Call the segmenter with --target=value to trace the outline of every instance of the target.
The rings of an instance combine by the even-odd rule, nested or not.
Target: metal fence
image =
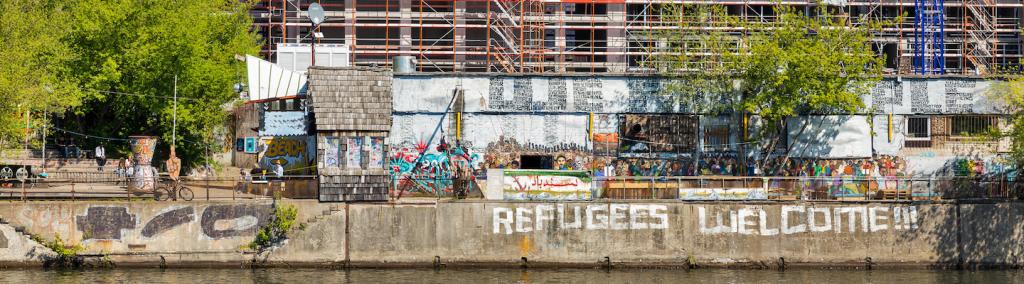
[[[824,200],[847,201],[882,200],[902,201],[921,200],[944,200],[981,198],[1004,199],[1018,199],[1024,196],[1024,184],[1004,177],[853,177],[849,176],[829,177],[745,177],[723,176],[648,177],[595,177],[593,186],[597,191],[594,196],[611,199],[672,199],[695,200]]]
[[[708,176],[649,177],[639,176],[615,176],[611,177],[593,177],[590,186],[594,199],[655,199],[706,201],[723,200],[749,201],[760,200],[874,201],[906,201],[976,199],[1024,199],[1024,183],[1005,177],[969,177],[955,176],[933,177],[869,177],[859,176],[819,177],[764,177]],[[487,183],[501,181],[482,178],[470,183],[461,183],[449,177],[429,177],[393,176],[391,180],[390,196],[427,196],[441,198],[455,197],[462,189],[472,198],[475,192],[487,187]]]
[[[135,187],[131,178],[93,172],[63,172],[59,175],[42,178],[0,179],[0,199],[11,200],[71,200],[94,199],[143,200],[157,200],[158,194],[165,193],[171,182],[165,175],[153,178],[149,183],[155,186],[151,189],[143,189]],[[192,201],[221,200],[258,200],[274,198],[307,199],[316,199],[318,184],[316,176],[306,175],[292,175],[279,178],[257,176],[247,179],[236,177],[180,177],[181,185],[189,189]],[[180,195],[171,200],[186,201]]]
[[[829,177],[762,177],[706,176],[655,177],[633,176],[615,176],[611,177],[592,177],[589,188],[594,199],[691,200],[817,200],[840,201],[904,201],[982,199],[1024,199],[1024,183],[1008,177],[863,177],[851,176]],[[88,199],[153,200],[155,191],[131,188],[129,178],[84,172],[80,173],[72,172],[46,178],[0,179],[0,200],[71,200]],[[193,200],[257,200],[273,198],[318,199],[318,176],[308,175],[293,175],[280,178],[255,176],[248,179],[237,177],[218,177],[204,178],[182,177],[183,184],[193,192]],[[438,198],[477,198],[488,182],[502,182],[479,177],[468,179],[455,179],[450,177],[392,176],[389,186],[389,196],[396,198],[407,196],[426,196]],[[153,184],[166,185],[169,181],[164,176],[154,179]]]

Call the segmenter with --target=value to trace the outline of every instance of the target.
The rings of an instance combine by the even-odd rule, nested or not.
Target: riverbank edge
[[[198,268],[225,269],[301,268],[306,269],[481,269],[597,269],[610,270],[623,269],[627,270],[644,269],[690,270],[707,269],[766,270],[787,270],[791,269],[810,270],[1013,270],[1024,269],[1023,265],[985,264],[968,264],[960,265],[949,263],[876,263],[870,266],[863,263],[787,263],[784,268],[777,265],[763,265],[758,263],[710,264],[699,264],[695,268],[684,262],[670,263],[613,263],[611,267],[602,264],[586,263],[531,263],[525,266],[520,263],[510,262],[464,262],[444,263],[439,266],[432,263],[355,263],[335,262],[268,262],[255,265],[245,259],[237,262],[208,261],[181,263],[164,263],[151,261],[123,262],[104,267],[92,266],[81,268],[86,270],[158,268],[165,269],[194,269]],[[41,262],[0,262],[0,271],[11,269],[47,269]]]

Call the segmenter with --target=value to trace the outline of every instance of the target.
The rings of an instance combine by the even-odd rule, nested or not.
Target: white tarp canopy
[[[300,91],[307,81],[306,75],[285,69],[275,64],[247,54],[246,59],[248,76],[249,100],[254,101],[293,97],[298,95]]]

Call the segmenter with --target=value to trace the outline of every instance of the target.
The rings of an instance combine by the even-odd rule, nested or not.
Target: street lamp
[[[309,5],[307,12],[307,16],[313,26],[311,31],[315,38],[311,42],[311,67],[315,65],[315,48],[316,40],[323,37],[322,33],[316,31],[317,27],[326,20],[326,16],[322,6],[315,2]]]

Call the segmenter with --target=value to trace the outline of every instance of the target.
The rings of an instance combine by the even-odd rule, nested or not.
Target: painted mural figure
[[[170,152],[168,160],[165,163],[170,179],[174,181],[177,181],[180,175],[181,166],[181,162],[180,158],[176,157],[175,151],[175,147],[172,145],[170,148]]]

